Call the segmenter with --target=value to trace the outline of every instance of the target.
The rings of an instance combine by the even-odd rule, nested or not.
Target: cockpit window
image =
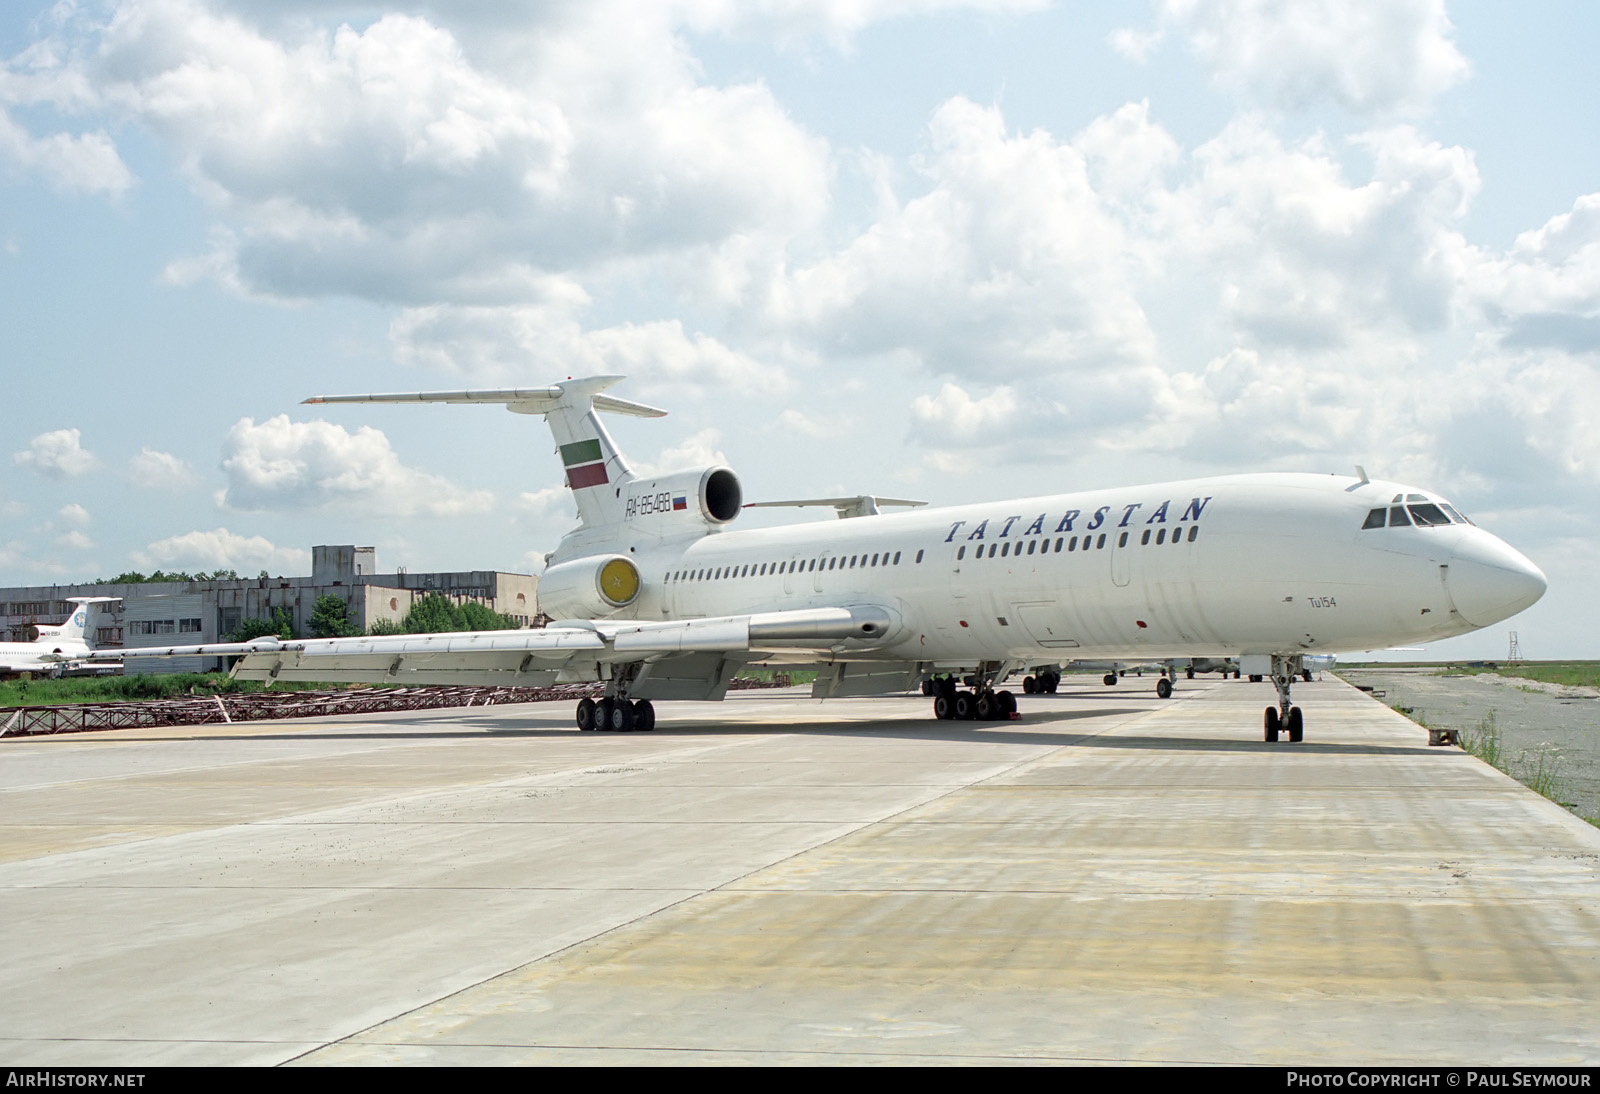
[[[1455,523],[1473,523],[1447,502],[1431,500],[1425,495],[1415,493],[1395,494],[1390,506],[1369,509],[1362,526],[1362,530],[1414,526],[1423,528],[1445,526]]]
[[[1446,525],[1450,524],[1450,518],[1437,506],[1430,502],[1408,504],[1407,508],[1417,525],[1425,527]]]

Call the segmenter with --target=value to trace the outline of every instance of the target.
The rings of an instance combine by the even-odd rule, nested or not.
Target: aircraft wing
[[[544,629],[293,640],[263,638],[245,642],[95,651],[92,660],[129,662],[151,657],[240,656],[233,674],[240,679],[509,686],[534,686],[598,679],[598,665],[709,655],[716,659],[764,651],[842,646],[868,648],[882,643],[899,623],[889,610],[875,607],[805,609],[663,622],[628,620],[561,621]]]

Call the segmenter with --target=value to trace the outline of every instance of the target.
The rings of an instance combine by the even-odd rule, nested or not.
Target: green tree
[[[447,598],[437,593],[431,593],[416,603],[407,614],[402,624],[404,631],[411,634],[458,631],[467,629],[459,608]]]
[[[348,606],[342,597],[332,594],[328,594],[320,597],[315,601],[309,625],[309,636],[316,638],[343,637],[361,634],[360,630],[348,619]]]
[[[255,638],[271,635],[283,639],[294,638],[293,631],[292,617],[285,606],[274,607],[271,620],[256,618],[242,620],[238,627],[224,636],[224,641],[231,643],[247,642]]]
[[[519,629],[519,624],[505,615],[496,612],[479,602],[470,601],[460,605],[460,611],[467,630],[476,631],[503,630],[512,630]]]
[[[104,578],[93,581],[95,585],[114,584],[139,584],[144,583],[237,580],[239,576],[234,569],[220,569],[210,572],[200,571],[192,574],[184,571],[176,571],[166,572],[159,569],[148,575],[135,571],[129,571],[108,579]],[[267,576],[263,570],[262,576]]]
[[[380,619],[373,621],[366,633],[371,636],[377,636],[396,635],[406,633],[401,623],[387,619]]]

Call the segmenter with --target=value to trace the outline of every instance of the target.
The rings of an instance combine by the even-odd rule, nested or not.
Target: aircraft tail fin
[[[73,607],[67,619],[56,628],[40,628],[39,643],[57,646],[80,644],[92,649],[95,643],[89,633],[88,622],[95,605],[114,602],[122,598],[114,597],[79,597],[66,599]]]
[[[605,394],[605,390],[624,379],[620,376],[601,376],[569,380],[542,388],[355,395],[321,396],[304,400],[308,404],[363,402],[428,402],[501,404],[514,413],[543,415],[551,428],[567,481],[573,493],[582,526],[595,527],[619,522],[624,515],[623,486],[636,477],[597,416],[600,411],[643,417],[664,417],[664,410]]]

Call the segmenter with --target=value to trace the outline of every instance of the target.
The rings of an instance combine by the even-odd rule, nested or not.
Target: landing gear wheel
[[[610,731],[613,711],[616,701],[610,698],[601,698],[595,702],[594,718],[595,716],[594,728],[598,731]]]
[[[597,713],[595,699],[585,697],[577,703],[576,717],[577,725],[580,731],[589,732],[595,730]]]
[[[1186,670],[1186,679],[1193,680],[1195,676],[1195,672],[1192,667]]]
[[[1103,678],[1103,684],[1106,686],[1114,686],[1118,681],[1118,676],[1114,673],[1108,673]]]
[[[1046,682],[1042,690],[1050,694],[1056,694],[1060,681],[1060,674],[1052,671],[1048,674]]]
[[[1162,677],[1157,684],[1157,694],[1159,699],[1166,699],[1170,698],[1173,692],[1173,686],[1169,678]]]
[[[625,699],[618,699],[612,703],[608,727],[614,732],[630,732],[635,728],[636,714],[634,703]]]
[[[951,720],[955,719],[954,698],[947,693],[941,692],[935,697],[934,713],[937,720]]]
[[[647,700],[641,700],[634,703],[634,730],[640,732],[649,732],[654,730],[656,721],[653,705]]]
[[[1023,689],[1025,694],[1035,694],[1039,689],[1036,685],[1035,677],[1031,676],[1026,676],[1023,681]]]
[[[977,704],[976,699],[971,692],[961,691],[956,694],[954,701],[954,715],[957,720],[973,720],[977,714]]]
[[[1288,739],[1291,743],[1300,743],[1303,739],[1303,716],[1300,707],[1291,707],[1287,723]]]
[[[1015,696],[1010,691],[1000,691],[996,696],[1002,717],[1008,718],[1017,712],[1018,706]]]
[[[1312,682],[1312,672],[1308,669],[1303,669],[1301,674],[1304,682]]]
[[[994,720],[998,717],[1000,712],[994,693],[986,690],[977,695],[975,705],[975,712],[978,720]]]
[[[1264,677],[1260,674],[1253,674],[1249,676],[1249,681],[1253,683],[1261,683]]]
[[[932,697],[935,691],[932,678],[922,680],[921,687],[922,694],[926,697]]]
[[[1266,707],[1264,714],[1264,740],[1269,743],[1275,743],[1278,739],[1280,727],[1280,718],[1278,709],[1274,707]]]

